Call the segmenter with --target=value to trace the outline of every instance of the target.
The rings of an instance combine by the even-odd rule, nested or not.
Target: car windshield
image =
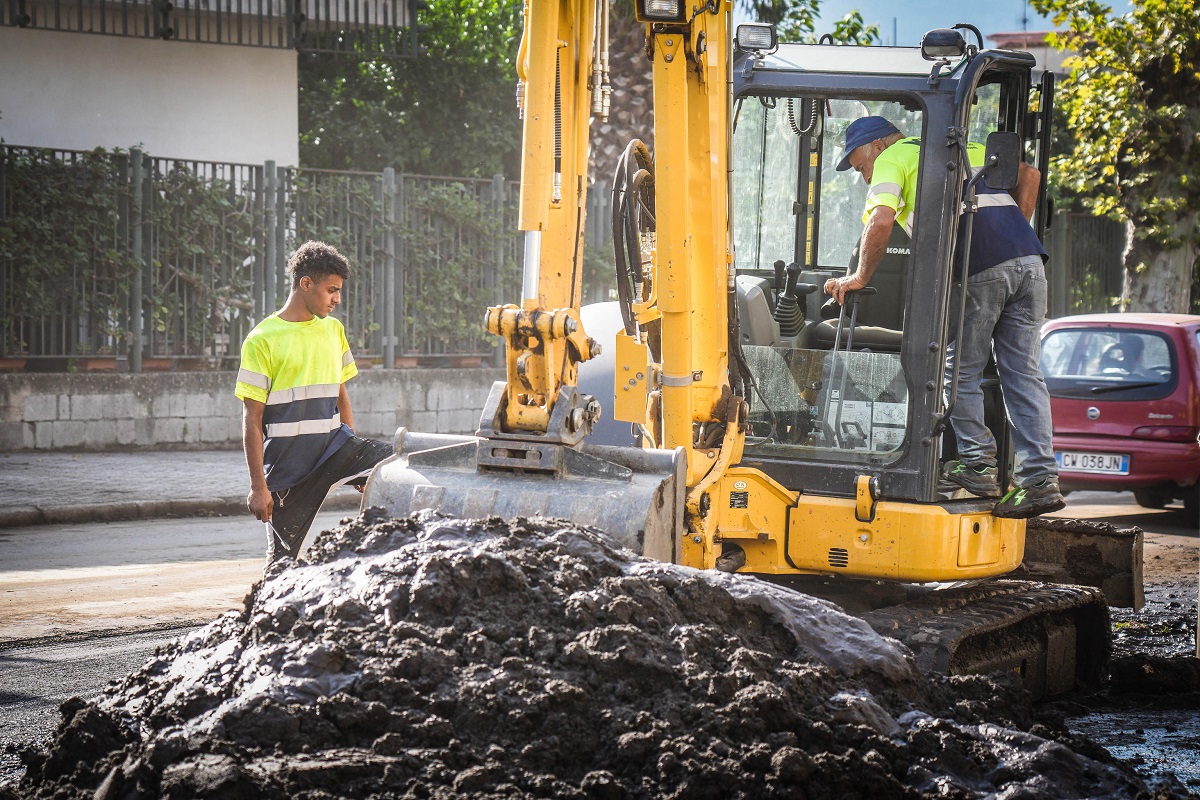
[[[1051,396],[1081,398],[1099,398],[1124,401],[1157,399],[1167,396],[1175,389],[1177,362],[1171,340],[1162,334],[1143,330],[1122,329],[1106,326],[1094,328],[1075,328],[1052,330],[1043,339],[1041,365]]]

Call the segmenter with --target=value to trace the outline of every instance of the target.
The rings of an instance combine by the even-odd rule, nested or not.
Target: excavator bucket
[[[1142,573],[1143,533],[1139,528],[1119,528],[1101,521],[1046,517],[1029,520],[1026,531],[1026,542],[1021,572],[1027,577],[1042,581],[1090,586],[1102,589],[1108,605],[1140,610],[1144,602]]]
[[[605,531],[631,551],[665,562],[678,563],[685,505],[686,461],[682,447],[674,451],[654,451],[631,447],[576,445],[419,433],[400,428],[396,436],[396,454],[377,466],[364,489],[363,508],[381,507],[393,516],[404,516],[427,508],[460,518],[551,516]]]

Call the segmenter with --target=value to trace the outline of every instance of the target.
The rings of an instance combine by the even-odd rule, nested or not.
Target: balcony
[[[421,0],[0,0],[0,26],[169,40],[296,50],[305,53],[337,53],[364,58],[402,58],[417,55],[416,11]]]

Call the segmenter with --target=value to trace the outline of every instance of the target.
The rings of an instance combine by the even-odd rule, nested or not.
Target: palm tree
[[[609,66],[612,91],[608,121],[593,123],[590,172],[597,179],[610,184],[618,160],[629,141],[638,137],[653,148],[652,64],[646,53],[646,26],[636,20],[632,1],[610,4],[610,43]]]
[[[596,179],[611,182],[616,163],[629,141],[636,138],[642,139],[653,151],[653,122],[652,64],[646,53],[646,26],[635,19],[633,2],[618,0],[610,5],[610,81],[612,88],[610,112],[607,122],[598,122],[593,125],[591,160],[589,166]],[[813,38],[817,0],[738,0],[739,6],[753,17],[776,25],[782,39],[794,41]],[[867,45],[879,40],[879,27],[865,25],[860,13],[855,11],[834,22],[832,34],[836,42]]]

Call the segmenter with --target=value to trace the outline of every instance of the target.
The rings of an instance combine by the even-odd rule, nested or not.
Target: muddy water
[[[68,701],[52,745],[23,752],[27,773],[17,786],[0,787],[0,798],[369,797],[758,798],[1113,798],[1185,796],[1179,784],[1152,786],[1100,749],[1036,718],[1014,679],[924,676],[901,647],[828,603],[744,576],[690,570],[633,557],[598,533],[547,520],[465,522],[428,516],[397,521],[369,515],[322,535],[303,562],[281,564],[255,589],[241,613],[231,612],[169,646],[94,702]]]
[[[1188,560],[1183,570],[1173,570],[1169,577],[1152,576],[1156,579],[1147,583],[1145,608],[1138,612],[1113,608],[1114,654],[1109,685],[1103,693],[1085,701],[1091,713],[1071,713],[1064,722],[1071,732],[1086,736],[1107,749],[1113,756],[1125,760],[1142,776],[1153,782],[1174,780],[1192,792],[1200,794],[1200,661],[1194,658],[1197,614],[1197,591],[1195,582],[1180,580],[1180,572],[1191,577],[1195,570],[1194,559]],[[1152,562],[1147,563],[1148,572],[1157,566]]]
[[[1088,737],[1104,747],[1116,757],[1127,760],[1139,774],[1151,780],[1170,775],[1194,792],[1200,789],[1200,708],[1182,709],[1154,708],[1095,713],[1067,720],[1070,730]]]

